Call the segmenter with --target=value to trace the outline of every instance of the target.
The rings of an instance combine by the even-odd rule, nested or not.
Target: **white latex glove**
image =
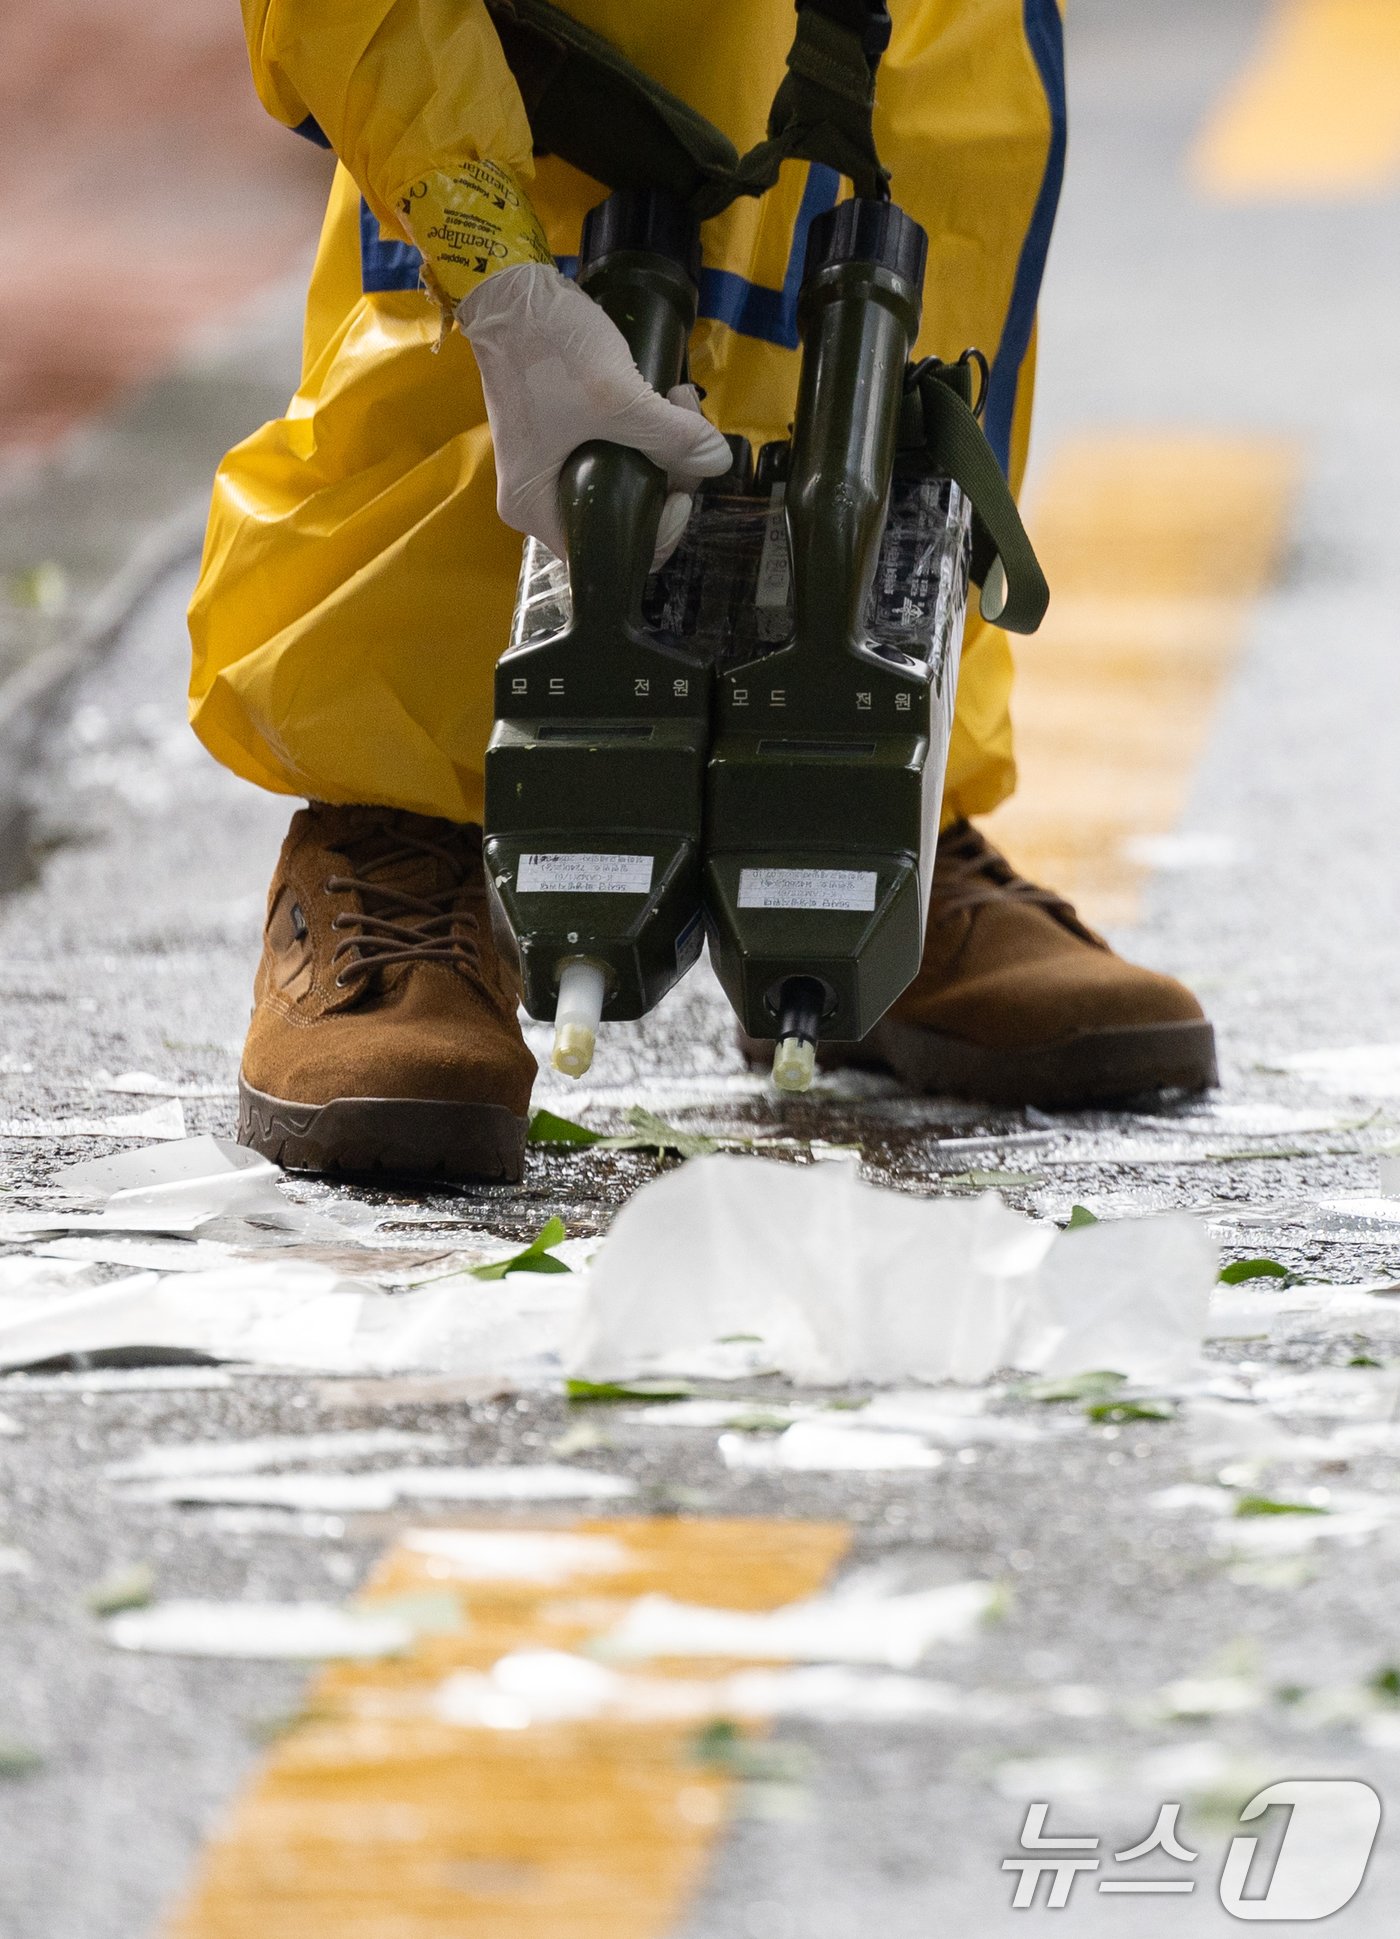
[[[723,474],[732,458],[723,436],[702,417],[693,387],[681,384],[664,399],[642,377],[620,330],[597,304],[552,265],[524,262],[490,275],[459,303],[456,316],[478,363],[495,451],[498,513],[511,528],[536,537],[562,558],[565,548],[557,482],[564,462],[583,443],[601,439],[637,449],[665,471],[670,489],[659,525],[655,564],[661,563],[679,541],[690,513],[690,493],[701,478]]]

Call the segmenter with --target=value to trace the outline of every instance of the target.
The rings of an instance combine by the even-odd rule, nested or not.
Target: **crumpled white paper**
[[[1176,1377],[1198,1366],[1217,1265],[1215,1246],[1199,1222],[1181,1214],[1102,1224],[1064,1233],[1009,1210],[992,1193],[975,1200],[932,1200],[869,1186],[849,1167],[799,1167],[722,1154],[696,1159],[644,1188],[622,1209],[588,1276],[583,1312],[566,1357],[571,1374],[596,1381],[685,1373],[725,1339],[759,1336],[764,1363],[805,1383],[984,1380],[999,1366],[1063,1374],[1103,1368],[1140,1380]]]

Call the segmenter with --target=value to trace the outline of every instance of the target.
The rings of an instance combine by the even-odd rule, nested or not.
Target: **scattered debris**
[[[370,1605],[352,1609],[326,1603],[224,1602],[181,1599],[124,1611],[107,1619],[103,1627],[108,1641],[119,1649],[159,1654],[266,1660],[369,1659],[402,1655],[412,1648],[418,1630],[404,1614],[381,1614]]]
[[[341,1460],[409,1452],[439,1453],[451,1444],[442,1435],[391,1428],[338,1430],[302,1435],[275,1435],[231,1441],[208,1441],[170,1444],[149,1448],[143,1454],[108,1463],[103,1473],[111,1480],[149,1480],[190,1475],[246,1474],[325,1460]]]
[[[1325,1049],[1277,1057],[1260,1067],[1295,1076],[1323,1091],[1352,1098],[1400,1098],[1400,1043],[1382,1043]]]
[[[93,1088],[109,1093],[197,1100],[222,1099],[237,1095],[237,1087],[233,1080],[215,1084],[181,1081],[161,1077],[149,1072],[133,1071],[113,1075],[100,1070],[93,1080]]]
[[[66,1119],[12,1118],[0,1120],[0,1138],[58,1140],[82,1137],[125,1138],[160,1140],[182,1140],[187,1135],[182,1105],[173,1099],[144,1112],[104,1117],[75,1117]]]
[[[573,1290],[524,1292],[457,1278],[393,1296],[374,1284],[305,1259],[258,1255],[220,1268],[176,1274],[135,1273],[39,1302],[0,1302],[0,1366],[17,1369],[76,1354],[169,1359],[175,1354],[326,1372],[460,1371],[481,1378],[548,1378],[577,1301]]]
[[[1000,1594],[992,1583],[970,1581],[902,1594],[878,1594],[854,1585],[765,1613],[686,1604],[657,1593],[639,1597],[596,1646],[600,1652],[615,1658],[686,1657],[752,1658],[782,1661],[877,1664],[896,1669],[912,1669],[937,1645],[964,1642],[999,1608]]]
[[[720,1435],[719,1452],[727,1468],[748,1471],[779,1470],[815,1472],[934,1469],[944,1464],[945,1454],[930,1447],[919,1433],[885,1431],[809,1420],[796,1422],[775,1436],[760,1438],[748,1432],[730,1432]]]
[[[612,1500],[634,1496],[638,1489],[630,1479],[579,1468],[543,1463],[523,1466],[439,1467],[428,1466],[361,1473],[221,1474],[169,1475],[125,1486],[126,1499],[179,1503],[272,1507],[333,1514],[386,1512],[403,1500],[494,1502]]]

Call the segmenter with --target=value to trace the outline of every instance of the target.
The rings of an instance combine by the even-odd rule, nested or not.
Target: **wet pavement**
[[[744,1757],[686,1739],[697,1775],[629,1875],[639,1820],[619,1815],[595,1843],[618,1864],[607,1928],[556,1910],[540,1882],[578,1829],[528,1759],[580,1755],[576,1724],[527,1724],[498,1789],[518,1789],[534,1843],[475,1804],[476,1841],[390,1920],[316,1894],[282,1904],[297,1929],[387,1933],[628,1931],[697,1939],[844,1939],[876,1918],[889,1939],[1033,1929],[1051,1913],[1011,1906],[1027,1806],[1048,1803],[1047,1835],[1098,1837],[1101,1875],[1080,1877],[1055,1929],[1157,1936],[1232,1928],[1217,1889],[1241,1805],[1270,1782],[1359,1777],[1389,1805],[1400,1789],[1393,1591],[1400,1450],[1400,1197],[1386,1155],[1400,1144],[1400,1050],[1329,1061],[1317,1052],[1400,1043],[1400,885],[1385,838],[1400,813],[1394,638],[1400,379],[1386,326],[1395,298],[1394,188],[1311,205],[1214,201],[1192,186],[1186,158],[1267,11],[1084,4],[1073,25],[1076,144],[1044,320],[1041,490],[1070,438],[1198,433],[1286,439],[1301,455],[1281,566],[1251,597],[1180,770],[1183,806],[1168,829],[1115,820],[1101,799],[1047,828],[1025,798],[1023,843],[1074,856],[1148,836],[1114,940],[1198,989],[1220,1031],[1223,1089],[1211,1099],[1055,1119],[910,1099],[881,1078],[825,1079],[809,1100],[781,1100],[743,1070],[723,1001],[702,969],[642,1028],[609,1031],[586,1087],[543,1078],[536,1102],[616,1133],[640,1105],[688,1133],[780,1139],[773,1162],[817,1163],[823,1145],[856,1145],[868,1181],[921,1195],[971,1196],[993,1185],[1013,1208],[1063,1224],[1076,1204],[1107,1220],[1189,1209],[1233,1260],[1268,1257],[1287,1275],[1241,1284],[1203,1379],[1042,1400],[1002,1380],[925,1444],[943,1457],[927,1469],[799,1472],[738,1464],[789,1402],[869,1401],[863,1387],[802,1397],[771,1376],[718,1385],[748,1426],[669,1425],[660,1405],[569,1401],[556,1381],[525,1386],[183,1366],[0,1375],[5,1520],[0,1525],[0,1936],[121,1939],[159,1930],[240,1794],[310,1780],[288,1720],[307,1699],[305,1666],[119,1650],[89,1603],[123,1601],[122,1574],[145,1567],[156,1597],[342,1603],[412,1527],[624,1525],[639,1551],[659,1525],[678,1549],[732,1518],[847,1531],[839,1578],[886,1597],[967,1582],[994,1585],[995,1610],[908,1666],[886,1722],[844,1721],[829,1687]],[[187,1132],[227,1134],[265,886],[289,809],[215,769],[183,727],[185,570],[159,583],[77,691],[37,778],[36,881],[0,906],[4,1206],[34,1211],[62,1165],[129,1147],[122,1137],[16,1136],[14,1120],[90,1119],[180,1104]],[[554,1464],[636,1485],[616,1502],[324,1509],[146,1499],[109,1465],[163,1444],[389,1428],[435,1441],[322,1459],[326,1473]],[[353,1240],[302,1239],[302,1253],[404,1277],[526,1241],[557,1215],[577,1265],[628,1197],[678,1158],[532,1147],[522,1187],[406,1195],[288,1186],[293,1202],[352,1225]],[[390,1858],[420,1836],[402,1790],[377,1791],[364,1779],[317,1831]],[[1362,1890],[1333,1925],[1362,1939],[1394,1927],[1400,1860],[1387,1816]],[[253,1813],[227,1861],[267,1882],[313,1839]],[[279,1932],[274,1915],[204,1893],[181,1932]],[[1194,1859],[1117,1864],[1171,1801]],[[660,1795],[656,1745],[608,1738],[609,1780]],[[688,1857],[663,1911],[640,1905],[683,1821]],[[1168,1902],[1096,1891],[1117,1877],[1195,1883]],[[739,1566],[697,1599],[768,1608]],[[459,1756],[497,1773],[501,1729],[463,1732]],[[372,1682],[353,1696],[389,1735],[411,1728]],[[596,1641],[623,1609],[596,1596],[574,1619]],[[110,1088],[128,1072],[147,1073],[156,1093]],[[1329,345],[1337,382],[1318,380],[1317,345]],[[519,1637],[556,1633],[516,1611]]]

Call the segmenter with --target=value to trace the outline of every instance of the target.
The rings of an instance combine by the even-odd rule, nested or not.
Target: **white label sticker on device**
[[[770,509],[766,522],[755,594],[755,605],[760,609],[786,606],[789,597],[790,585],[790,567],[787,535],[784,511],[784,487],[780,485],[774,487],[770,500]]]
[[[809,869],[743,868],[740,875],[738,906],[742,909],[788,909],[793,910],[874,911],[878,876],[872,871]]]
[[[651,889],[654,861],[651,855],[596,853],[523,853],[520,859],[517,880],[518,893],[597,894],[647,894]]]

